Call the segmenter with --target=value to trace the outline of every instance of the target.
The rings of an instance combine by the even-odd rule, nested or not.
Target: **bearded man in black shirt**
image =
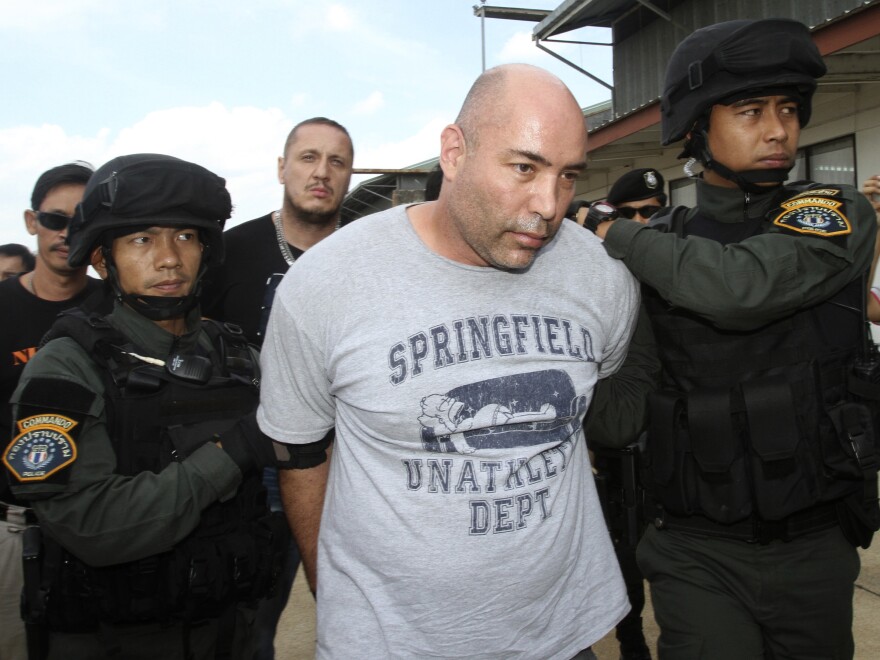
[[[285,187],[281,208],[261,217],[244,223],[224,232],[226,257],[222,267],[208,274],[202,299],[204,315],[239,325],[251,343],[261,346],[275,291],[285,272],[303,252],[331,234],[339,226],[342,203],[350,182],[354,155],[352,142],[348,132],[342,125],[328,118],[316,117],[301,122],[292,129],[285,143],[284,155],[278,158],[277,169],[278,181]],[[259,648],[254,660],[272,660],[274,656],[273,642],[277,623],[286,603],[301,558],[295,544],[291,539],[288,563],[277,596],[261,604],[256,624]],[[264,480],[273,510],[281,510],[277,470],[267,468]]]

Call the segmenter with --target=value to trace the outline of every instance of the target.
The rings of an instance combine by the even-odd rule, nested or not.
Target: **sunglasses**
[[[648,219],[660,210],[662,207],[658,205],[648,205],[637,208],[629,206],[621,206],[617,207],[619,215],[627,219],[633,219],[635,215],[639,215],[643,218]]]
[[[36,216],[39,222],[46,228],[50,230],[57,231],[65,229],[68,225],[72,218],[60,213],[37,211]]]

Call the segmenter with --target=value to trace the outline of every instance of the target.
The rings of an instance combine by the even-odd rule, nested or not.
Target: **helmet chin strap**
[[[161,321],[183,317],[197,305],[202,276],[207,268],[204,260],[203,260],[190,293],[185,296],[179,297],[152,296],[131,294],[124,293],[119,284],[118,272],[109,249],[103,247],[102,251],[108,274],[108,278],[117,300],[129,306],[135,311],[151,321]]]
[[[147,319],[154,321],[162,321],[185,316],[197,304],[197,298],[191,294],[183,297],[170,297],[124,294],[118,298]]]
[[[704,127],[697,127],[692,135],[689,146],[692,151],[702,163],[704,168],[715,172],[722,177],[731,181],[745,192],[756,193],[764,192],[770,187],[782,184],[787,178],[791,167],[785,168],[759,169],[735,172],[720,162],[714,159],[708,145],[708,136]],[[773,186],[763,186],[758,184],[773,184]]]

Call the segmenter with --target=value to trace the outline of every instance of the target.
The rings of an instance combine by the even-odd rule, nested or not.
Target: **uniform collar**
[[[200,312],[198,306],[188,313],[186,319],[187,332],[178,337],[168,332],[152,321],[144,317],[126,305],[121,304],[117,301],[114,305],[113,311],[107,318],[111,325],[119,331],[141,349],[146,351],[153,357],[165,358],[172,350],[179,351],[186,351],[195,348],[198,340],[200,325]]]
[[[712,185],[701,179],[697,179],[697,204],[702,214],[717,222],[728,223],[742,222],[751,219],[761,218],[769,211],[780,188],[776,186],[769,188],[766,192],[756,193],[749,193],[737,188],[729,188]]]

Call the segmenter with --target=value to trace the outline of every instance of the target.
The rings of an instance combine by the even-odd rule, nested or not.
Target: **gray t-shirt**
[[[619,261],[609,258],[595,235],[567,220],[527,271],[515,273],[453,262],[427,249],[413,229],[402,206],[352,223],[307,251],[288,272],[278,290],[262,355],[263,380],[258,422],[267,435],[291,444],[314,442],[337,427],[319,539],[318,648],[319,658],[501,658],[568,659],[606,634],[628,610],[624,587],[597,499],[581,425],[597,379],[612,374],[624,358],[638,303],[638,285]]]

